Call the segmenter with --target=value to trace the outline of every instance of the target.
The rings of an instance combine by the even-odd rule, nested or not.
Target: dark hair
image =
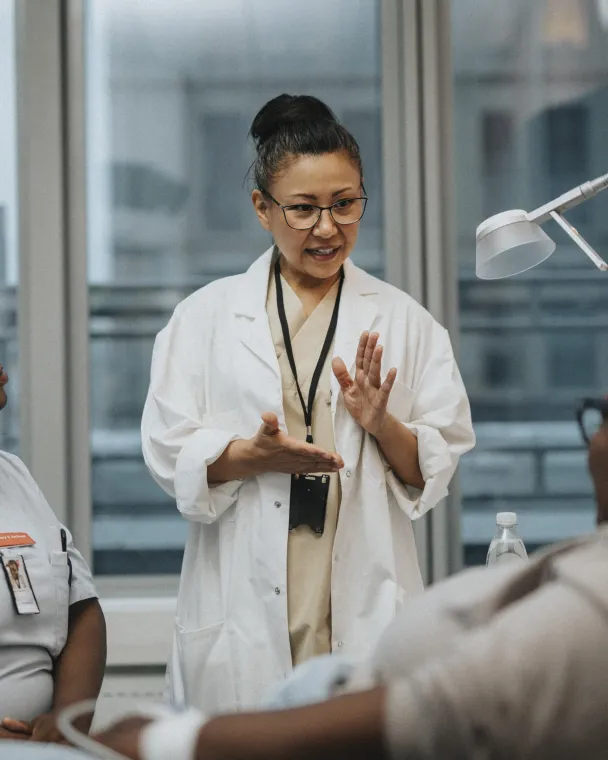
[[[256,150],[256,158],[251,167],[257,188],[265,191],[275,177],[286,165],[291,157],[306,155],[318,155],[344,151],[363,174],[359,147],[356,140],[348,130],[340,124],[331,109],[316,97],[306,95],[294,96],[283,94],[269,101],[262,107],[253,120],[250,131]]]

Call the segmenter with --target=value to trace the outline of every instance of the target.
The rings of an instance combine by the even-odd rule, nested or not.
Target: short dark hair
[[[253,173],[256,187],[261,190],[266,190],[278,173],[282,171],[292,157],[307,155],[320,155],[328,153],[343,152],[354,162],[363,177],[363,169],[358,143],[351,133],[341,124],[329,107],[316,97],[308,95],[294,96],[283,94],[267,102],[255,116],[250,129],[250,134],[255,144],[256,158],[249,170]]]

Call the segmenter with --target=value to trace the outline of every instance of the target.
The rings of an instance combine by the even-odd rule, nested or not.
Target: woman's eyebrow
[[[293,199],[296,198],[304,198],[308,200],[317,200],[317,196],[315,194],[301,193],[295,193],[285,197]],[[337,190],[332,193],[332,197],[335,197],[349,190],[353,190],[352,186],[347,186],[347,187]]]

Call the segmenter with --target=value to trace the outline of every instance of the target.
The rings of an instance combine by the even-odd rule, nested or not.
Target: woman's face
[[[9,380],[8,376],[4,370],[3,366],[0,363],[0,410],[6,406],[7,402],[7,395],[5,390],[5,386]]]
[[[270,231],[289,268],[298,275],[317,280],[335,278],[345,260],[349,257],[356,243],[360,222],[347,225],[336,224],[328,211],[324,211],[316,225],[310,229],[302,230],[293,229],[286,222],[282,209],[257,189],[251,196],[260,222],[264,228]],[[344,152],[317,155],[305,155],[294,158],[266,190],[282,205],[313,205],[327,207],[341,200],[362,197],[362,178],[358,168]]]

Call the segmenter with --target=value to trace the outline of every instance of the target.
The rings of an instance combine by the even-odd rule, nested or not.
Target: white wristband
[[[196,710],[190,709],[177,715],[152,722],[143,729],[139,741],[139,754],[143,760],[186,760],[195,760],[195,750],[200,729],[206,721],[205,715]]]

